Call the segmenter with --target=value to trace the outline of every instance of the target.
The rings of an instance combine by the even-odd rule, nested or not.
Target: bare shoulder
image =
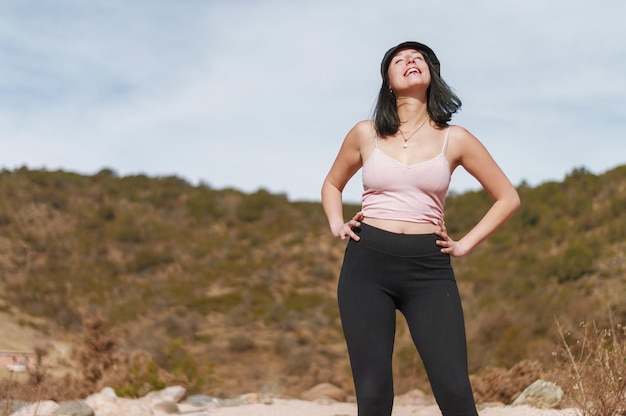
[[[449,141],[449,149],[459,155],[471,151],[479,151],[485,147],[477,137],[464,127],[457,125],[450,126]]]
[[[485,160],[490,158],[488,151],[478,138],[464,127],[456,125],[452,125],[450,128],[448,148],[447,152],[448,157],[455,166],[461,165],[465,166],[473,160]]]
[[[448,128],[450,128],[450,140],[463,143],[470,141],[476,141],[478,140],[470,131],[463,127],[458,125],[452,125]]]
[[[355,124],[348,134],[348,137],[352,137],[357,140],[360,141],[364,139],[372,139],[375,134],[375,128],[373,120],[362,120]]]
[[[357,123],[350,129],[345,138],[342,145],[343,150],[355,152],[361,154],[362,150],[367,148],[367,143],[372,142],[375,134],[374,123],[370,120],[364,120]]]

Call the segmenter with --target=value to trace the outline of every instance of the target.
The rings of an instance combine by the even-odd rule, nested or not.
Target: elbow
[[[321,191],[321,198],[322,204],[324,204],[331,200],[332,200],[337,197],[335,196],[337,195],[341,195],[341,192],[333,185],[328,181],[324,181]],[[338,197],[341,198],[340,196]]]
[[[321,189],[321,195],[323,201],[330,191],[332,186],[328,180],[327,178],[323,183]]]
[[[511,212],[512,213],[518,210],[521,206],[521,201],[520,197],[518,193],[514,188],[511,193],[507,199],[508,201],[508,205],[510,206]]]
[[[334,183],[327,177],[324,181],[322,185],[321,192],[322,198],[323,198],[331,193],[336,193],[341,194],[343,190],[343,188],[338,186]]]
[[[506,218],[508,218],[516,212],[520,208],[521,204],[521,200],[518,193],[515,188],[511,187],[511,189],[506,192],[502,194],[496,199],[497,203],[501,208]]]

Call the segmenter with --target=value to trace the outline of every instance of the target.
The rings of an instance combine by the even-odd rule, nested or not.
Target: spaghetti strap
[[[374,148],[376,149],[378,148],[377,143],[378,142],[377,139],[377,135],[376,131],[374,131],[373,140]]]
[[[444,144],[441,153],[445,155],[445,154],[447,150],[449,135],[451,126],[448,126],[446,134],[444,141]]]

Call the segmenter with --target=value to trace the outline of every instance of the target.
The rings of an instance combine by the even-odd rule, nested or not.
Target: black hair
[[[381,67],[382,83],[376,104],[374,113],[375,127],[378,135],[383,137],[395,134],[398,130],[400,123],[397,111],[396,98],[390,87],[387,70],[392,57],[402,49],[415,49],[423,55],[430,71],[431,81],[427,91],[427,111],[431,119],[439,126],[446,126],[456,112],[460,109],[462,104],[459,98],[440,76],[439,61],[430,48],[415,42],[406,42],[389,50],[383,59]]]

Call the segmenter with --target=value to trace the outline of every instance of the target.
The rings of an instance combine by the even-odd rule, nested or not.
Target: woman
[[[359,416],[391,416],[394,395],[391,364],[395,329],[395,311],[399,309],[406,318],[412,337],[426,369],[433,393],[444,416],[477,414],[468,375],[466,340],[462,308],[450,258],[467,255],[507,220],[521,204],[516,190],[479,140],[462,127],[447,125],[462,103],[441,78],[439,60],[430,48],[418,42],[404,42],[392,48],[384,55],[381,66],[382,83],[373,120],[360,121],[348,133],[322,187],[322,201],[332,234],[341,239],[349,238],[338,284],[338,300],[355,386]],[[495,201],[480,221],[458,241],[448,235],[444,222],[444,202],[452,172],[460,165],[477,179]],[[342,212],[342,191],[349,180],[362,167],[364,192],[361,211],[345,223]]]

